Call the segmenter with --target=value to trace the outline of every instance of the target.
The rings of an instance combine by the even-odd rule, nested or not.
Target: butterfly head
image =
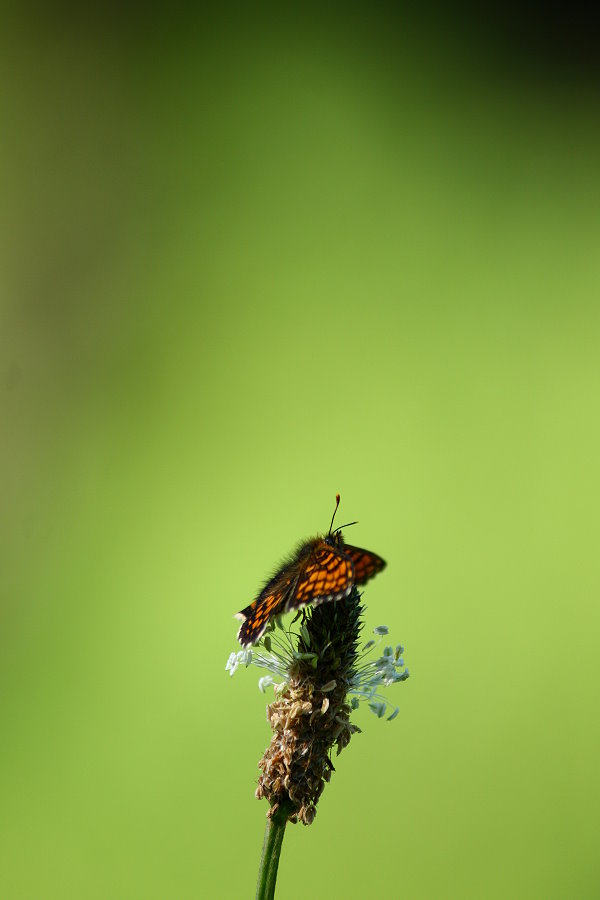
[[[344,541],[342,533],[340,527],[333,532],[329,532],[324,538],[324,542],[330,546],[340,549],[343,549],[344,545]]]

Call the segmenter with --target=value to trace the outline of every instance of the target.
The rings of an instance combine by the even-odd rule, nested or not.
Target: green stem
[[[264,841],[258,876],[256,900],[273,900],[275,893],[275,889],[280,853],[288,817],[294,809],[293,805],[289,799],[280,802],[277,810],[271,818],[267,818]]]

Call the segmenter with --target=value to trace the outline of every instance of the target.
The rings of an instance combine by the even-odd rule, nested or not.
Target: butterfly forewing
[[[352,561],[354,568],[354,584],[362,585],[386,566],[386,562],[376,554],[361,548],[345,544],[344,551]]]
[[[295,591],[291,592],[286,605],[286,611],[308,604],[316,604],[330,600],[339,599],[349,593],[353,582],[353,564],[346,554],[323,541],[318,545],[301,572]]]

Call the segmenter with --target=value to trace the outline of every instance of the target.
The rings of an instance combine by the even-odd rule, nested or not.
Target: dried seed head
[[[289,821],[296,817],[306,825],[311,824],[316,814],[316,804],[333,769],[329,755],[335,746],[338,754],[349,742],[352,734],[360,730],[349,721],[351,708],[346,699],[357,654],[357,644],[361,627],[360,617],[361,609],[359,592],[354,587],[349,597],[339,601],[326,603],[304,612],[297,651],[297,658],[292,666],[287,687],[268,708],[267,715],[274,732],[271,742],[259,764],[261,771],[257,795],[270,801],[270,816],[283,800],[291,800],[294,807]]]
[[[272,673],[259,679],[259,687],[262,692],[270,685],[275,689],[275,699],[267,708],[267,719],[273,731],[271,742],[258,765],[261,771],[255,797],[269,800],[271,817],[279,810],[287,812],[288,821],[311,824],[316,814],[316,804],[334,769],[331,756],[334,750],[338,756],[359,728],[350,722],[350,714],[364,700],[379,719],[386,714],[388,700],[379,690],[407,679],[409,672],[404,668],[403,647],[386,646],[378,658],[367,659],[389,631],[383,624],[374,629],[375,639],[369,639],[358,652],[358,639],[362,628],[360,595],[354,586],[349,597],[302,609],[299,629],[284,630],[281,624],[272,623],[272,631],[252,648],[232,653],[225,668],[232,676],[239,666],[255,665]],[[392,721],[398,714],[397,706],[387,720]]]

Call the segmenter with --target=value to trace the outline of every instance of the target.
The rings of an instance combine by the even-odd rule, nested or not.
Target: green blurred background
[[[391,725],[359,711],[363,731],[340,758],[311,828],[288,828],[279,874],[279,897],[582,898],[599,896],[598,645],[600,170],[599,72],[555,34],[512,30],[510,15],[489,28],[466,12],[446,21],[435,6],[409,18],[398,6],[175,12],[14,8],[5,15],[2,61],[2,287],[0,317],[1,512],[0,897],[5,898],[228,898],[253,896],[266,809],[253,798],[258,760],[270,737],[254,669],[228,677],[223,664],[236,647],[234,613],[248,603],[265,574],[301,538],[327,528],[336,491],[342,492],[341,521],[359,519],[351,539],[384,555],[390,566],[366,591],[368,628],[385,622],[405,648],[412,679],[388,692],[402,710]]]

